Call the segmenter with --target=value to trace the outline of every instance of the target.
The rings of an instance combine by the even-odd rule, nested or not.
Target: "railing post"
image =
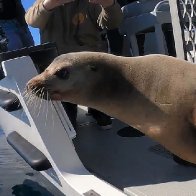
[[[169,0],[170,7],[170,11],[172,20],[173,31],[175,43],[176,52],[177,58],[184,59],[185,59],[184,45],[183,42],[183,34],[182,30],[181,25],[179,14],[178,5],[178,0]]]

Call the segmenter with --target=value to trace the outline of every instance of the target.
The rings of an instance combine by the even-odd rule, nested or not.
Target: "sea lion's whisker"
[[[34,96],[39,97],[40,96],[40,93],[42,93],[43,90],[43,88],[39,89],[37,91],[33,92]],[[39,93],[39,92],[41,92]],[[39,93],[39,94],[38,94]]]
[[[37,105],[36,110],[38,107],[38,112],[37,116],[38,118],[41,108],[41,104],[42,98],[40,101],[40,93],[44,90],[42,88],[37,91],[36,92],[36,100],[37,104],[35,105]],[[37,93],[40,91],[40,92],[38,95]],[[39,103],[40,103],[40,104],[39,105]]]
[[[37,97],[37,109],[38,107],[37,114],[37,118],[40,114],[40,113],[42,105],[42,101],[38,95]]]
[[[52,112],[51,111],[52,115],[51,113],[52,117],[52,121],[53,127],[54,129],[54,112],[53,114],[54,110],[54,106],[52,101],[50,97],[49,101],[51,106]]]
[[[38,107],[39,97],[35,96],[34,97],[32,101],[33,106],[35,104],[34,108],[37,110]]]
[[[27,91],[27,92],[35,94],[33,93],[36,91],[37,87],[32,88],[31,90]]]
[[[46,93],[47,98],[46,96],[47,103],[47,107],[46,118],[47,121],[48,113],[48,106],[49,98],[48,91],[46,92],[47,94]]]
[[[39,99],[39,107],[37,117],[39,117],[42,105],[42,99]]]
[[[37,91],[31,92],[31,96],[32,98],[31,103],[36,102],[38,100],[39,96],[37,96],[37,94],[40,90],[39,88]],[[36,90],[35,88],[34,90]],[[36,105],[37,105],[37,104],[36,103]]]
[[[46,127],[46,123],[48,115],[48,111],[49,99],[48,91],[46,92],[47,94],[47,105],[46,116],[45,125]]]
[[[27,102],[29,102],[35,97],[34,93],[30,92],[29,93],[29,97],[26,98],[28,98]]]
[[[33,98],[31,94],[29,94],[29,96],[26,101],[26,105],[28,109],[31,105],[31,102]]]
[[[39,88],[36,92],[36,94],[33,95],[36,97],[36,102],[37,102],[41,102],[40,98],[40,94],[42,93],[43,89],[41,88],[40,90]],[[38,111],[39,113],[40,109],[40,106],[38,106],[40,104],[37,103],[37,108],[39,108]],[[40,93],[38,94],[39,91]]]
[[[43,99],[45,94],[44,88],[43,86],[42,91],[41,99]]]
[[[38,116],[42,110],[42,112],[44,112],[44,108],[43,107],[41,111],[41,108],[43,104],[42,105],[43,102],[44,92],[45,94],[44,90],[44,86],[41,90],[41,91],[39,95],[39,96],[40,101],[41,99],[39,112]]]
[[[32,93],[29,93],[29,95],[26,100],[26,105],[29,106],[30,106],[30,104],[34,96]]]
[[[24,93],[23,91],[22,95],[23,99],[27,102],[27,100],[28,100],[30,96],[30,92],[25,91],[27,92]]]
[[[40,114],[43,100],[42,98],[44,97],[42,97],[44,93],[44,88],[45,87],[41,88],[41,91],[39,95],[40,102],[37,118]]]
[[[39,116],[42,109],[42,104],[43,106],[42,102],[43,100],[39,97],[37,97],[37,107],[38,111],[37,109],[38,114],[37,112],[37,118]]]
[[[46,114],[47,105],[45,101],[44,101],[42,113],[45,114]],[[41,99],[42,99],[42,103],[44,99],[45,96],[46,98],[46,92],[48,91],[43,91]],[[46,124],[45,123],[45,125],[46,125]]]
[[[28,105],[32,110],[32,114],[35,115],[37,108],[37,104],[34,104],[37,102],[38,98],[38,97],[33,94],[31,94],[31,98],[28,103]],[[35,107],[34,108],[34,106],[35,106]]]
[[[24,89],[24,91],[20,94],[24,97],[30,92],[26,90],[28,89]]]
[[[29,92],[25,89],[21,94],[24,98],[28,93]]]
[[[35,115],[37,110],[37,103],[38,97],[33,94],[32,98],[31,103],[33,106],[34,107],[30,107],[33,109],[32,114]]]
[[[31,93],[29,93],[24,96],[23,97],[23,98],[25,101],[26,102],[30,99],[31,95]]]
[[[43,99],[44,91],[44,87],[42,87],[40,92],[38,96],[40,99]]]
[[[32,89],[31,91],[27,91],[27,93],[24,98],[27,98],[26,102],[27,102],[27,104],[30,103],[31,99],[33,98],[36,97],[36,93],[40,91],[40,89],[38,89],[37,91],[36,90],[37,88]],[[30,98],[30,99],[29,98]],[[28,101],[29,100],[29,101]]]
[[[24,97],[24,99],[27,98],[26,100],[27,106],[28,104],[28,100],[32,98],[34,95],[35,97],[34,93],[36,89],[37,88],[32,89],[31,91],[27,91],[27,93]]]

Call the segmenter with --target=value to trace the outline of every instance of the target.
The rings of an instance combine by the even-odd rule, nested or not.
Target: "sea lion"
[[[79,52],[65,54],[58,56],[48,67],[44,72],[30,80],[27,85],[28,92],[36,88],[36,90],[43,88],[45,93],[47,91],[51,99],[56,100],[66,101],[94,108],[110,115],[138,129],[146,135],[160,143],[167,149],[184,160],[196,164],[196,70],[196,65],[192,63],[169,56],[156,54],[137,57],[125,57],[96,52]]]

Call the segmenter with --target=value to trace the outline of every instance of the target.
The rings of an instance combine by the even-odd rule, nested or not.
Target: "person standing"
[[[119,29],[117,28],[115,29],[107,30],[107,37],[109,42],[110,48],[110,52],[115,55],[124,55],[122,53],[123,47],[123,34],[122,36],[119,32]],[[117,1],[120,5],[122,7],[130,3],[132,3],[136,1],[137,0],[117,0]]]
[[[7,49],[8,51],[15,50],[25,47],[31,46],[34,45],[34,42],[31,34],[28,28],[28,26],[25,20],[25,11],[22,4],[20,0],[0,0],[0,24],[1,32],[1,38],[2,38],[6,37],[7,41]]]
[[[60,54],[71,52],[87,51],[104,52],[108,52],[108,44],[105,31],[102,29],[112,29],[117,28],[120,24],[123,16],[121,10],[120,6],[116,0],[37,0],[30,8],[27,12],[25,16],[27,23],[33,27],[39,28],[40,30],[41,43],[48,42],[55,42],[59,53]],[[94,109],[90,109],[90,112],[96,120],[98,125],[105,129],[111,128],[111,121],[110,117],[105,114]],[[74,127],[76,127],[77,106],[73,104],[69,103],[62,103]]]

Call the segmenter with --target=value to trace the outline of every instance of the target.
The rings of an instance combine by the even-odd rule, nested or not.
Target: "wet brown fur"
[[[108,114],[138,129],[167,148],[170,151],[183,159],[196,164],[196,132],[195,128],[196,122],[196,107],[195,103],[196,93],[196,65],[176,58],[163,55],[150,55],[142,57],[122,57],[104,53],[84,52],[61,55],[55,59],[47,69],[41,74],[30,80],[27,86],[31,89],[36,86],[38,88],[44,87],[49,93],[51,98],[67,101],[95,108]],[[55,75],[56,71],[65,67],[70,71],[70,76],[67,80],[60,79]]]

